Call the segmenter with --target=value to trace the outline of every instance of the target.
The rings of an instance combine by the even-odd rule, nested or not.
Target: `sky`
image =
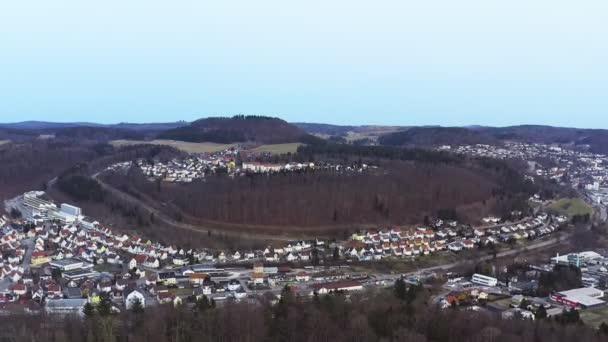
[[[424,0],[319,0],[298,1],[272,0],[221,1],[197,0],[107,0],[103,1],[61,0],[0,1],[0,123],[26,120],[117,122],[165,122],[221,115],[250,114],[277,116],[292,122],[319,122],[339,124],[434,125],[446,126],[539,124],[608,129],[608,0]]]

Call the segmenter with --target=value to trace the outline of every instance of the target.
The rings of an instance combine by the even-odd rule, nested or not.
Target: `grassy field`
[[[274,144],[262,145],[255,148],[250,151],[265,153],[266,152],[274,154],[280,154],[293,153],[297,152],[297,148],[303,144],[300,143],[287,143],[283,144]]]
[[[114,146],[118,147],[120,146],[139,145],[144,144],[165,145],[173,147],[178,149],[187,153],[205,153],[221,151],[229,148],[237,146],[239,144],[219,144],[206,142],[200,143],[194,143],[170,140],[158,140],[146,141],[124,140],[115,140],[110,142]]]
[[[594,210],[588,205],[580,198],[563,198],[549,205],[549,210],[557,212],[557,213],[571,217],[575,215],[579,215],[592,214]]]
[[[583,322],[587,325],[597,328],[604,322],[608,323],[608,306],[602,306],[600,307],[583,310],[580,313],[580,317]]]
[[[126,140],[115,140],[110,142],[114,147],[148,144],[171,146],[187,153],[205,153],[221,151],[229,148],[238,146],[238,144],[220,144],[208,142],[196,143],[186,142],[171,140],[154,140],[148,141]],[[274,154],[296,153],[298,147],[302,145],[301,143],[287,143],[285,144],[272,144],[262,145],[252,149],[251,151],[259,152],[263,153],[266,152]]]

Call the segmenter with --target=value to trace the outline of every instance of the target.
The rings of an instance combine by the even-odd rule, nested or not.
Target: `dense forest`
[[[516,319],[502,320],[488,312],[467,312],[450,309],[442,311],[430,306],[431,298],[429,291],[421,286],[408,287],[399,281],[392,291],[382,290],[375,293],[354,294],[349,296],[339,293],[321,296],[301,297],[288,289],[283,290],[280,300],[274,306],[268,301],[252,303],[230,303],[220,306],[204,298],[191,305],[186,303],[175,308],[170,305],[146,308],[137,305],[130,311],[112,314],[110,307],[103,301],[95,308],[88,305],[83,318],[40,315],[6,316],[0,322],[0,339],[8,341],[46,341],[111,342],[115,341],[144,342],[238,341],[257,342],[340,341],[453,342],[485,341],[498,342],[578,341],[583,342],[607,341],[608,337],[608,327],[604,324],[598,330],[582,325],[576,311],[567,312],[554,318],[546,318],[540,315],[535,321]]]
[[[483,161],[423,162],[385,160],[380,168],[363,173],[340,171],[317,171],[282,173],[271,176],[260,174],[232,178],[224,175],[213,175],[189,184],[174,184],[149,181],[138,169],[134,168],[126,174],[107,174],[104,180],[115,187],[158,203],[170,203],[186,215],[205,220],[239,224],[306,227],[357,225],[362,224],[401,224],[422,222],[425,216],[436,216],[442,212],[451,212],[464,221],[503,209],[507,213],[514,209],[525,209],[525,200],[535,189],[516,172],[500,162]],[[430,154],[434,157],[443,155]]]
[[[379,143],[385,145],[400,146],[404,145],[419,146],[463,145],[486,144],[491,144],[495,145],[500,144],[500,141],[494,137],[486,133],[465,128],[455,127],[414,127],[406,130],[388,134],[381,136],[378,140]]]

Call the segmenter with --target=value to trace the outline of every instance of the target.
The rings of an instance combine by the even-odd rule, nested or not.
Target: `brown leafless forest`
[[[239,224],[306,227],[363,224],[403,224],[421,222],[425,216],[435,216],[442,211],[461,213],[464,220],[472,207],[479,214],[498,210],[499,204],[514,196],[502,190],[503,177],[491,171],[454,165],[394,161],[373,172],[359,173],[342,173],[330,171],[320,171],[266,175],[252,175],[232,178],[220,175],[214,175],[189,184],[174,184],[150,181],[136,168],[125,174],[110,174],[105,177],[106,181],[116,187],[170,207],[178,208],[186,215],[206,220]]]

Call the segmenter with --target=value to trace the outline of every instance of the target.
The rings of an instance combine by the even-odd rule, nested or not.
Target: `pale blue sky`
[[[506,125],[535,123],[567,126],[608,128],[608,1],[604,0],[372,0],[245,1],[215,0],[107,0],[103,1],[63,0],[9,0],[0,2],[0,122],[29,120],[116,122],[150,122],[186,120],[215,115],[260,114],[279,116],[287,120],[344,124],[447,125]]]

